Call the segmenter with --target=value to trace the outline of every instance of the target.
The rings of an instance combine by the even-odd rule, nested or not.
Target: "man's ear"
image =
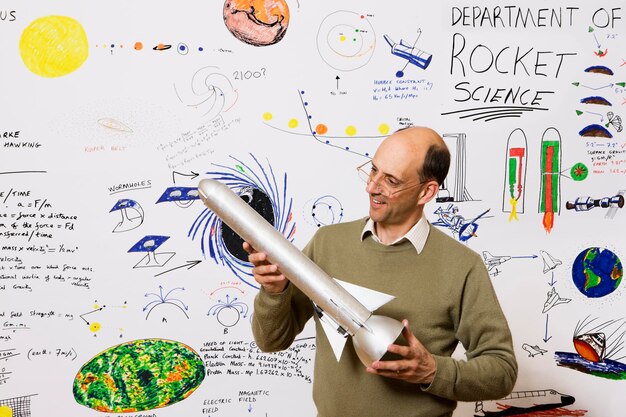
[[[418,205],[424,205],[436,197],[439,189],[439,185],[436,181],[432,180],[425,183],[425,187],[421,191],[418,200]]]

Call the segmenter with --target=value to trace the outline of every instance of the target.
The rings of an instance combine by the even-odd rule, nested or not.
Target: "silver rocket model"
[[[206,206],[223,220],[234,231],[257,250],[266,253],[269,261],[280,266],[280,270],[286,277],[339,325],[347,333],[353,337],[353,344],[360,360],[367,366],[379,359],[386,353],[388,345],[394,342],[403,329],[402,323],[389,317],[375,315],[341,285],[307,257],[241,198],[225,185],[215,180],[203,179],[198,186],[199,194]]]

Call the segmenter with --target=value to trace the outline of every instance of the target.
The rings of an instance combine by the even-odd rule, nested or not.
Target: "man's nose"
[[[379,182],[374,179],[376,178],[370,178],[370,179],[366,185],[366,191],[371,194],[377,194],[381,193],[381,188]]]

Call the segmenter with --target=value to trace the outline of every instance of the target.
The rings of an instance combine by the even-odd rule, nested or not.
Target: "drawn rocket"
[[[527,140],[524,132],[520,127],[511,132],[507,140],[505,182],[503,196],[503,212],[510,212],[509,221],[518,220],[517,213],[524,213],[526,182],[527,154]]]
[[[329,327],[324,326],[338,361],[347,339],[342,333],[352,336],[355,350],[362,363],[368,366],[373,362],[380,359],[402,331],[402,323],[392,318],[372,314],[373,311],[395,297],[358,286],[361,301],[357,300],[339,281],[332,278],[307,257],[259,214],[224,184],[214,180],[204,179],[199,184],[199,194],[205,205],[224,221],[232,229],[256,249],[266,253],[270,262],[280,265],[281,272],[324,312],[324,316],[332,318],[337,324],[334,331],[329,331]]]
[[[561,136],[557,129],[550,127],[544,131],[541,142],[541,189],[539,205],[539,212],[544,214],[542,222],[546,232],[550,233],[554,225],[554,215],[560,213],[560,180],[561,158]]]

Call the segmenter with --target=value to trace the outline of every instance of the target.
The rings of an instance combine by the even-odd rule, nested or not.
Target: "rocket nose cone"
[[[359,329],[353,337],[353,343],[357,354],[362,363],[366,366],[370,366],[375,361],[380,360],[387,351],[387,347],[395,341],[402,331],[403,327],[402,323],[394,319],[385,316],[373,315],[365,322],[365,327]]]
[[[208,198],[214,195],[221,185],[218,181],[209,179],[204,179],[199,182],[198,189],[200,196],[204,199]]]

